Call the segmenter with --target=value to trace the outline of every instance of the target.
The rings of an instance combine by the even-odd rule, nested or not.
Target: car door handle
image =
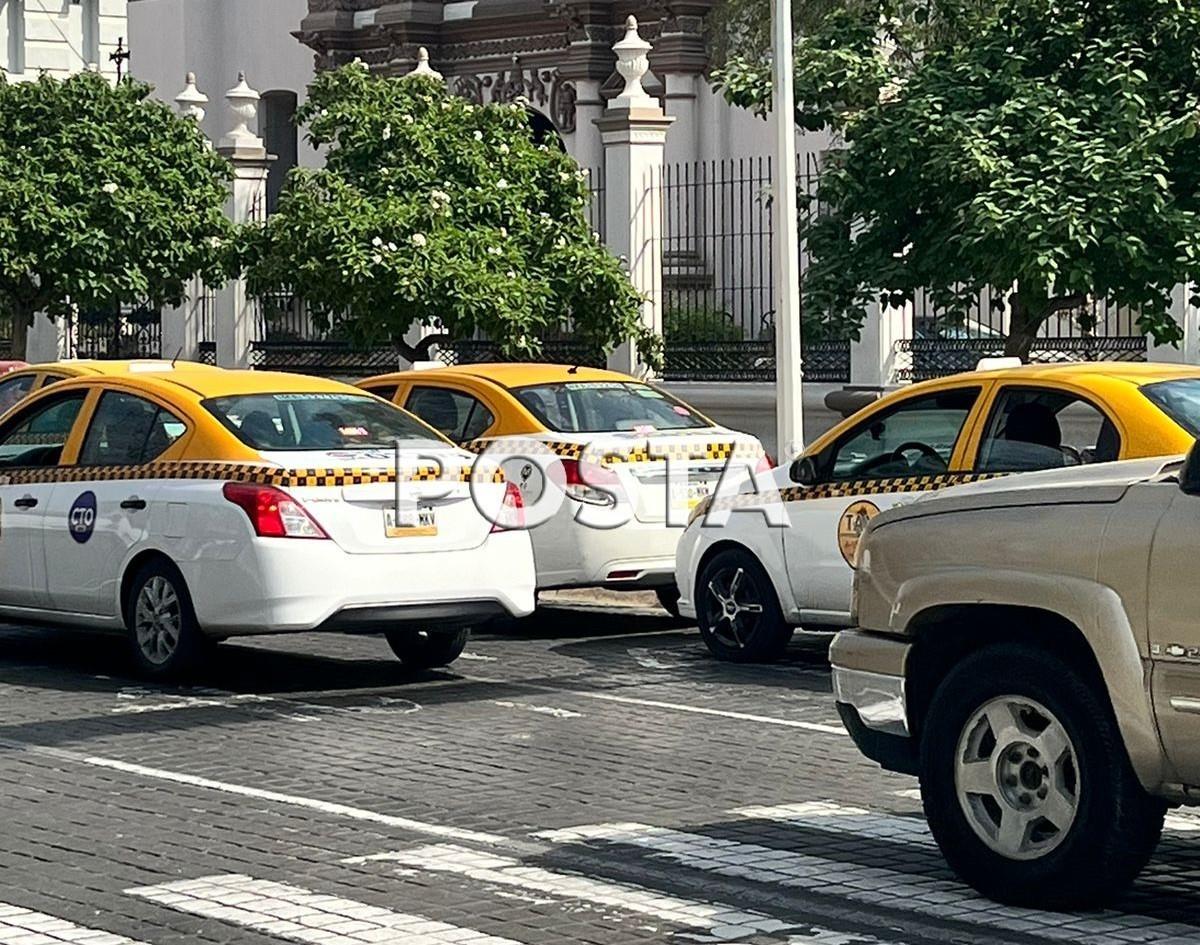
[[[120,503],[120,508],[127,510],[144,510],[147,505],[146,501],[135,496],[128,498]]]
[[[38,504],[38,499],[30,495],[26,495],[16,499],[13,503],[15,507],[24,509],[36,507]]]

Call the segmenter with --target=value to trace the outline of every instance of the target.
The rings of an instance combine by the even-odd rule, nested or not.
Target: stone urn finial
[[[650,43],[639,36],[637,19],[631,15],[626,20],[626,32],[623,38],[613,45],[613,50],[617,57],[616,69],[625,81],[625,86],[621,93],[611,101],[609,107],[624,108],[651,106],[656,103],[646,92],[642,85],[642,80],[649,69],[648,54],[652,48]]]
[[[418,49],[417,62],[415,66],[409,74],[425,76],[439,80],[443,79],[442,74],[431,67],[429,53],[426,47],[421,47]]]
[[[262,150],[264,146],[262,139],[249,128],[257,117],[260,94],[247,84],[244,72],[239,72],[237,85],[226,93],[226,99],[234,122],[233,126],[222,138],[220,144],[222,149],[245,150]]]
[[[175,97],[178,113],[185,118],[191,118],[198,124],[203,121],[206,114],[205,105],[209,102],[208,96],[198,90],[196,83],[196,77],[194,72],[187,72],[185,79],[185,85],[182,91]]]

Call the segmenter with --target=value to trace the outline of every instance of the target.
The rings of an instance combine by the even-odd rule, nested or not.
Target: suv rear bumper
[[[890,770],[915,773],[916,761],[915,741],[911,736],[906,695],[905,666],[910,646],[907,641],[859,630],[845,630],[836,635],[830,651],[833,691],[838,710],[851,736],[863,754]]]

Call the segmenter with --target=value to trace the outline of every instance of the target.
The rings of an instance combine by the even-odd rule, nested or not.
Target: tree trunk
[[[28,335],[35,313],[24,306],[16,306],[12,312],[11,352],[13,359],[26,360],[27,356]]]
[[[1004,354],[1008,357],[1017,357],[1027,364],[1038,331],[1049,313],[1048,300],[1044,292],[1032,291],[1019,285],[1009,298],[1010,312],[1010,328],[1005,344]]]
[[[445,333],[436,333],[424,337],[415,345],[411,345],[402,338],[392,338],[392,345],[398,356],[412,363],[419,361],[429,360],[431,350],[434,345],[450,340],[450,336]]]

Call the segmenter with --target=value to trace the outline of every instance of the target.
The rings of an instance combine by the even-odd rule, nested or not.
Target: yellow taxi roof
[[[552,383],[600,381],[636,382],[637,379],[622,373],[596,368],[563,364],[524,363],[506,362],[471,364],[417,371],[403,371],[381,376],[372,380],[383,379],[401,381],[424,377],[460,378],[465,377],[485,380],[510,389],[533,385]]]
[[[186,393],[198,399],[254,393],[345,393],[361,395],[362,391],[348,384],[323,378],[279,372],[216,369],[203,365],[180,362],[175,368],[143,372],[110,372],[109,377],[133,387],[153,391],[170,398]],[[56,390],[77,386],[87,386],[87,382],[97,380],[98,374],[81,375],[54,386]]]
[[[220,368],[195,362],[176,361],[173,367],[169,359],[133,359],[121,360],[73,359],[69,360],[28,365],[28,369],[77,376],[99,375],[110,376],[171,370],[194,369],[205,371],[220,371]]]
[[[1122,380],[1138,386],[1177,378],[1200,377],[1200,366],[1194,365],[1134,362],[1098,361],[1049,364],[1030,364],[977,371],[964,372],[924,383],[937,384],[981,377],[1002,380],[1017,380],[1031,377],[1047,381],[1060,380],[1084,384],[1089,379]]]

